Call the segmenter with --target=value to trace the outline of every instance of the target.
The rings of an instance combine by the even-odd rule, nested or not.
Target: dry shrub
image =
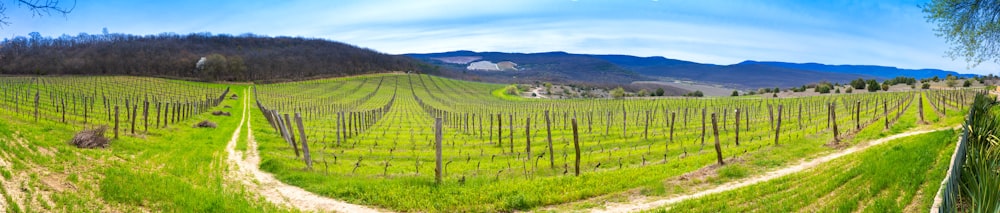
[[[195,127],[202,128],[216,128],[217,126],[215,123],[208,120],[203,120],[195,125]]]
[[[110,140],[103,135],[107,128],[108,127],[104,126],[100,126],[93,129],[86,129],[79,132],[75,134],[70,143],[80,148],[105,148],[109,146]]]
[[[230,116],[232,115],[228,112],[218,111],[214,111],[213,110],[212,115],[219,116]]]

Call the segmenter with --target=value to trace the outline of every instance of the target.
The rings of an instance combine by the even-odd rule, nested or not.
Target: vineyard
[[[524,99],[503,95],[504,85],[467,82],[424,75],[406,74],[382,74],[288,83],[256,85],[251,89],[258,108],[256,123],[257,135],[263,159],[261,168],[274,174],[283,181],[320,194],[355,203],[405,211],[498,211],[523,210],[575,201],[640,188],[646,195],[665,196],[685,192],[684,185],[667,184],[663,181],[703,169],[740,170],[737,174],[707,180],[716,183],[739,178],[815,155],[924,125],[951,126],[962,120],[962,112],[971,101],[975,90],[958,90],[856,94],[777,99],[766,99],[750,97],[693,99],[689,98],[573,100]]]

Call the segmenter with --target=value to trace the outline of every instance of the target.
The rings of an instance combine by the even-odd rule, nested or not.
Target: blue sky
[[[97,34],[106,26],[113,33],[143,34],[208,32],[238,35],[244,33],[275,36],[298,36],[330,39],[393,54],[438,52],[458,50],[514,52],[563,51],[577,53],[659,56],[704,63],[731,64],[747,60],[883,65],[907,68],[937,68],[977,74],[998,73],[1000,67],[993,63],[985,63],[970,70],[964,60],[944,57],[948,47],[944,40],[934,35],[933,25],[926,22],[918,6],[927,1],[869,1],[697,0],[631,0],[609,1],[583,0],[518,0],[496,1],[452,0],[426,1],[395,0],[385,1],[299,1],[275,0],[249,1],[134,1],[111,0],[107,1],[79,1],[74,11],[66,17],[56,16],[34,17],[23,8],[8,6],[7,14],[13,24],[0,29],[0,37],[26,36],[30,32],[40,32],[43,36],[75,35],[81,32]]]

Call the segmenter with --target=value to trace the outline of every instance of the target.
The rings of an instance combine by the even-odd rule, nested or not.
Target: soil
[[[259,169],[260,158],[256,142],[253,137],[250,116],[247,110],[248,106],[246,97],[244,97],[244,107],[240,124],[234,132],[226,148],[228,155],[227,161],[230,171],[229,177],[233,180],[239,181],[249,192],[259,195],[268,201],[280,206],[290,207],[297,210],[313,212],[386,212],[383,210],[357,205],[317,195],[300,188],[286,184],[277,180],[274,176]],[[247,126],[247,146],[245,153],[235,149],[239,137],[242,132],[243,124]]]

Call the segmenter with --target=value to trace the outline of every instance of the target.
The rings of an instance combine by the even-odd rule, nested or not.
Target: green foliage
[[[890,89],[891,85],[891,83],[890,85],[887,81],[887,83],[883,83],[881,86],[881,89],[884,91],[888,91]]]
[[[997,21],[996,11],[1000,11],[1000,5],[993,1],[959,0],[934,0],[922,6],[922,10],[926,15],[927,21],[937,25],[935,29],[937,35],[944,38],[952,47],[946,54],[953,58],[963,58],[972,68],[984,62],[989,61],[997,62],[1000,57],[1000,52],[997,48],[1000,43],[1000,37],[995,36],[1000,32],[1000,25]]]
[[[866,81],[868,82],[867,89],[870,92],[877,92],[881,87],[879,83],[875,80],[873,79]]]
[[[972,84],[973,83],[969,80],[965,80],[963,84],[963,87],[970,87]]]
[[[689,97],[702,97],[705,95],[699,90],[697,90],[693,92],[690,92],[684,95],[684,96]]]
[[[610,92],[611,96],[616,99],[620,99],[625,97],[625,92],[623,88],[621,87],[617,87]]]
[[[720,176],[724,178],[737,179],[742,178],[747,176],[749,172],[747,168],[739,164],[730,164],[732,165],[727,165],[720,168],[718,172]]]
[[[963,126],[968,132],[966,156],[966,161],[962,168],[961,181],[961,196],[965,198],[960,200],[967,201],[968,208],[974,212],[995,212],[1000,211],[1000,188],[995,187],[1000,185],[1000,171],[995,170],[1000,164],[1000,118],[994,98],[981,94],[976,94],[967,123]]]
[[[848,87],[845,91],[845,93],[849,93],[847,94],[853,93],[853,87]]]
[[[733,97],[739,96],[739,94],[738,90],[734,90],[731,94],[732,98]]]
[[[850,84],[854,89],[865,89],[866,83],[864,79],[860,78],[851,81]]]
[[[649,96],[650,93],[645,89],[641,89],[637,94],[640,98],[641,97]]]
[[[665,92],[663,88],[657,88],[657,89],[654,94],[656,96],[664,96]]]
[[[506,87],[505,86],[505,90],[504,90],[507,95],[519,95],[520,93],[520,92],[517,85],[515,84],[513,84]]]
[[[921,85],[921,89],[930,89],[931,85],[928,83],[924,83]]]

